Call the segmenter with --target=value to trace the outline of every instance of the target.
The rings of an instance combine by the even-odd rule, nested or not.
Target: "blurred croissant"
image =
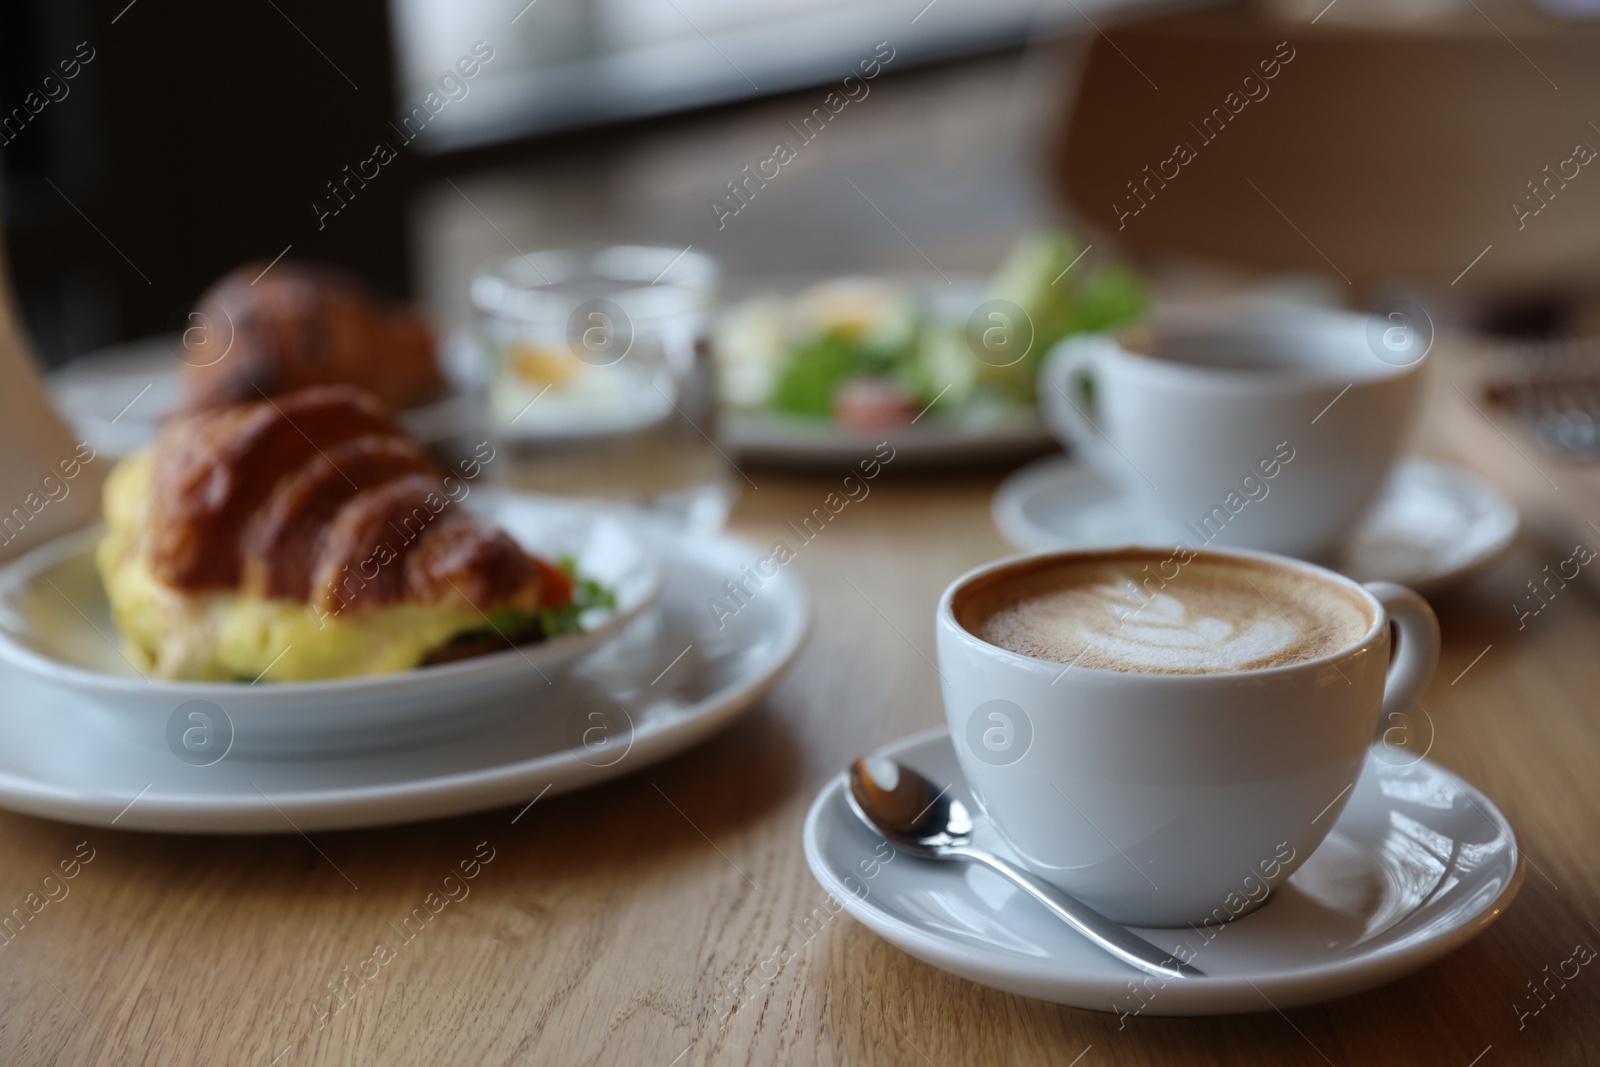
[[[186,386],[183,408],[193,410],[275,396],[308,386],[347,383],[366,390],[392,409],[403,410],[439,400],[447,388],[436,364],[434,342],[426,321],[409,307],[376,293],[355,278],[332,267],[285,261],[248,263],[223,276],[202,295],[190,317],[180,354]]]
[[[573,583],[568,574],[524,551],[508,534],[485,526],[459,506],[467,483],[442,474],[378,401],[349,386],[320,386],[269,399],[178,416],[167,424],[152,451],[131,457],[112,470],[106,489],[107,532],[97,557],[118,626],[145,665],[168,677],[252,679],[270,668],[278,680],[336,677],[405,669],[470,650],[489,651],[539,634],[540,614],[572,603]]]

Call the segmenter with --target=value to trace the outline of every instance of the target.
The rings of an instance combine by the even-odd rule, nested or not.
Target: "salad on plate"
[[[915,280],[897,277],[847,276],[822,281],[792,295],[761,293],[731,305],[716,323],[713,336],[721,405],[727,412],[855,430],[884,430],[920,421],[967,426],[1000,425],[1035,416],[1035,383],[1040,360],[1054,345],[1069,334],[1117,329],[1141,319],[1150,301],[1142,278],[1126,268],[1080,262],[1086,251],[1070,233],[1056,230],[1023,238],[987,284]]]

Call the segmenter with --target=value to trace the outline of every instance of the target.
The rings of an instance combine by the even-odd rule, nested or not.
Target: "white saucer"
[[[1188,943],[1207,978],[1161,984],[1099,951],[999,876],[971,865],[926,861],[892,851],[850,812],[843,773],[813,803],[804,828],[805,855],[818,882],[860,922],[911,955],[980,984],[1053,1002],[1120,1014],[1197,1015],[1266,1011],[1334,999],[1385,984],[1435,961],[1479,934],[1503,912],[1521,887],[1524,863],[1512,830],[1492,802],[1461,779],[1432,763],[1386,749],[1375,750],[1327,840],[1255,914],[1204,931],[1140,929],[1137,933],[1165,949]],[[977,844],[1011,857],[968,792],[945,727],[897,741],[880,752],[946,784],[975,814]]]
[[[675,754],[717,731],[764,693],[798,652],[807,626],[808,602],[798,578],[783,572],[765,582],[738,612],[718,619],[707,608],[708,598],[726,598],[723,584],[762,557],[762,550],[734,538],[642,530],[638,534],[659,562],[664,582],[658,601],[609,641],[554,679],[533,709],[511,708],[488,727],[447,741],[320,759],[252,759],[232,753],[208,766],[193,766],[171,751],[137,742],[102,728],[74,694],[33,679],[13,665],[0,664],[0,807],[73,822],[158,831],[256,833],[352,828],[442,817],[552,795],[620,776]]]
[[[1482,571],[1511,546],[1519,526],[1516,507],[1491,484],[1461,468],[1413,457],[1401,460],[1346,546],[1330,566],[1359,581],[1391,580],[1423,593],[1434,592]],[[1003,536],[1026,550],[1168,544],[1194,539],[1191,534],[1151,513],[1136,496],[1059,454],[1036,461],[1015,472],[1000,485],[992,501],[992,515]]]

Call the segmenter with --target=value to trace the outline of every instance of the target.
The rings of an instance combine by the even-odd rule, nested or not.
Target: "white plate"
[[[770,580],[720,627],[706,606],[708,598],[725,596],[722,585],[763,552],[734,538],[649,531],[641,535],[666,576],[658,603],[542,692],[537,706],[514,707],[493,726],[452,740],[352,757],[252,760],[232,753],[212,765],[193,766],[163,748],[141,744],[100,728],[78,699],[0,662],[0,683],[8,697],[0,706],[0,807],[90,825],[172,832],[259,833],[341,829],[435,818],[527,801],[547,790],[552,795],[627,774],[681,751],[715,732],[762,695],[797,654],[807,627],[807,600],[799,580],[785,572]]]
[[[513,696],[539,703],[552,675],[623,627],[647,607],[659,591],[661,576],[656,561],[625,521],[593,506],[480,488],[466,499],[465,506],[506,530],[528,550],[550,558],[573,555],[581,576],[594,578],[616,593],[616,609],[582,617],[585,632],[454,662],[391,674],[329,681],[249,684],[172,681],[140,675],[124,654],[92,555],[101,532],[98,526],[59,537],[0,569],[0,659],[71,698],[105,727],[153,747],[168,748],[167,729],[188,717],[177,710],[196,700],[203,715],[226,715],[229,743],[238,754],[326,754],[375,748],[467,730]]]
[[[169,334],[139,339],[108,347],[76,359],[49,375],[49,388],[56,406],[81,438],[101,454],[113,457],[125,456],[153,440],[163,421],[179,406],[184,388],[181,373],[182,334]],[[401,425],[428,445],[468,432],[481,423],[480,403],[462,383],[456,380],[457,393],[439,401],[399,413]],[[439,356],[447,377],[455,381],[453,350],[448,344]]]
[[[1513,833],[1503,816],[1483,794],[1441,767],[1391,749],[1375,749],[1345,808],[1325,842],[1258,911],[1209,930],[1138,929],[1140,936],[1169,951],[1187,943],[1205,979],[1167,982],[1140,973],[1099,951],[999,876],[971,865],[926,861],[893,852],[849,810],[843,774],[826,787],[810,809],[803,834],[807,859],[816,878],[856,919],[899,948],[933,965],[987,986],[1058,1003],[1121,1014],[1196,1015],[1266,1011],[1328,1000],[1376,987],[1417,970],[1477,936],[1505,910],[1523,883],[1523,860]],[[981,812],[967,789],[945,727],[907,737],[880,751],[944,784],[975,813]],[[976,843],[1014,859],[982,814],[976,814]]]
[[[995,463],[1029,458],[1052,447],[1055,440],[1035,411],[1021,408],[974,417],[930,414],[914,425],[889,427],[879,430],[851,430],[829,420],[793,418],[765,412],[722,411],[718,423],[718,441],[739,461],[776,466],[851,465],[872,454],[880,442],[890,442],[896,467]]]
[[[1328,565],[1359,581],[1391,580],[1423,593],[1434,592],[1483,571],[1511,546],[1520,524],[1515,506],[1491,484],[1460,468],[1414,457],[1401,460],[1341,554]],[[998,488],[992,502],[992,515],[1003,536],[1024,550],[1109,547],[1140,544],[1169,544],[1193,539],[1193,535],[1151,513],[1137,497],[1060,454],[1034,462],[1011,475]]]
[[[721,447],[739,461],[762,465],[810,468],[854,465],[886,440],[894,447],[896,467],[969,465],[1023,461],[1055,447],[1055,439],[1034,407],[971,406],[955,411],[928,412],[913,424],[870,430],[849,429],[829,419],[792,417],[769,411],[720,407],[716,432]],[[926,275],[906,272],[881,279],[906,285],[919,294],[937,320],[959,326],[986,297],[987,281],[980,277]],[[729,280],[730,304],[756,295],[789,294],[791,298],[821,282],[840,280],[834,275],[803,273]]]

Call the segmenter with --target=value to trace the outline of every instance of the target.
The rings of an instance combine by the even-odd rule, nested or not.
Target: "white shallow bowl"
[[[100,528],[84,529],[51,541],[0,570],[0,657],[34,679],[74,694],[103,726],[150,747],[172,748],[192,722],[227,721],[228,744],[235,755],[327,755],[402,745],[469,730],[506,703],[502,698],[546,690],[563,667],[621,629],[651,603],[660,589],[660,572],[653,557],[621,518],[596,507],[480,488],[466,505],[510,534],[524,547],[549,559],[572,554],[582,575],[616,591],[616,610],[586,614],[584,632],[464,660],[385,675],[328,681],[248,684],[173,681],[142,675],[125,656],[93,558]]]

